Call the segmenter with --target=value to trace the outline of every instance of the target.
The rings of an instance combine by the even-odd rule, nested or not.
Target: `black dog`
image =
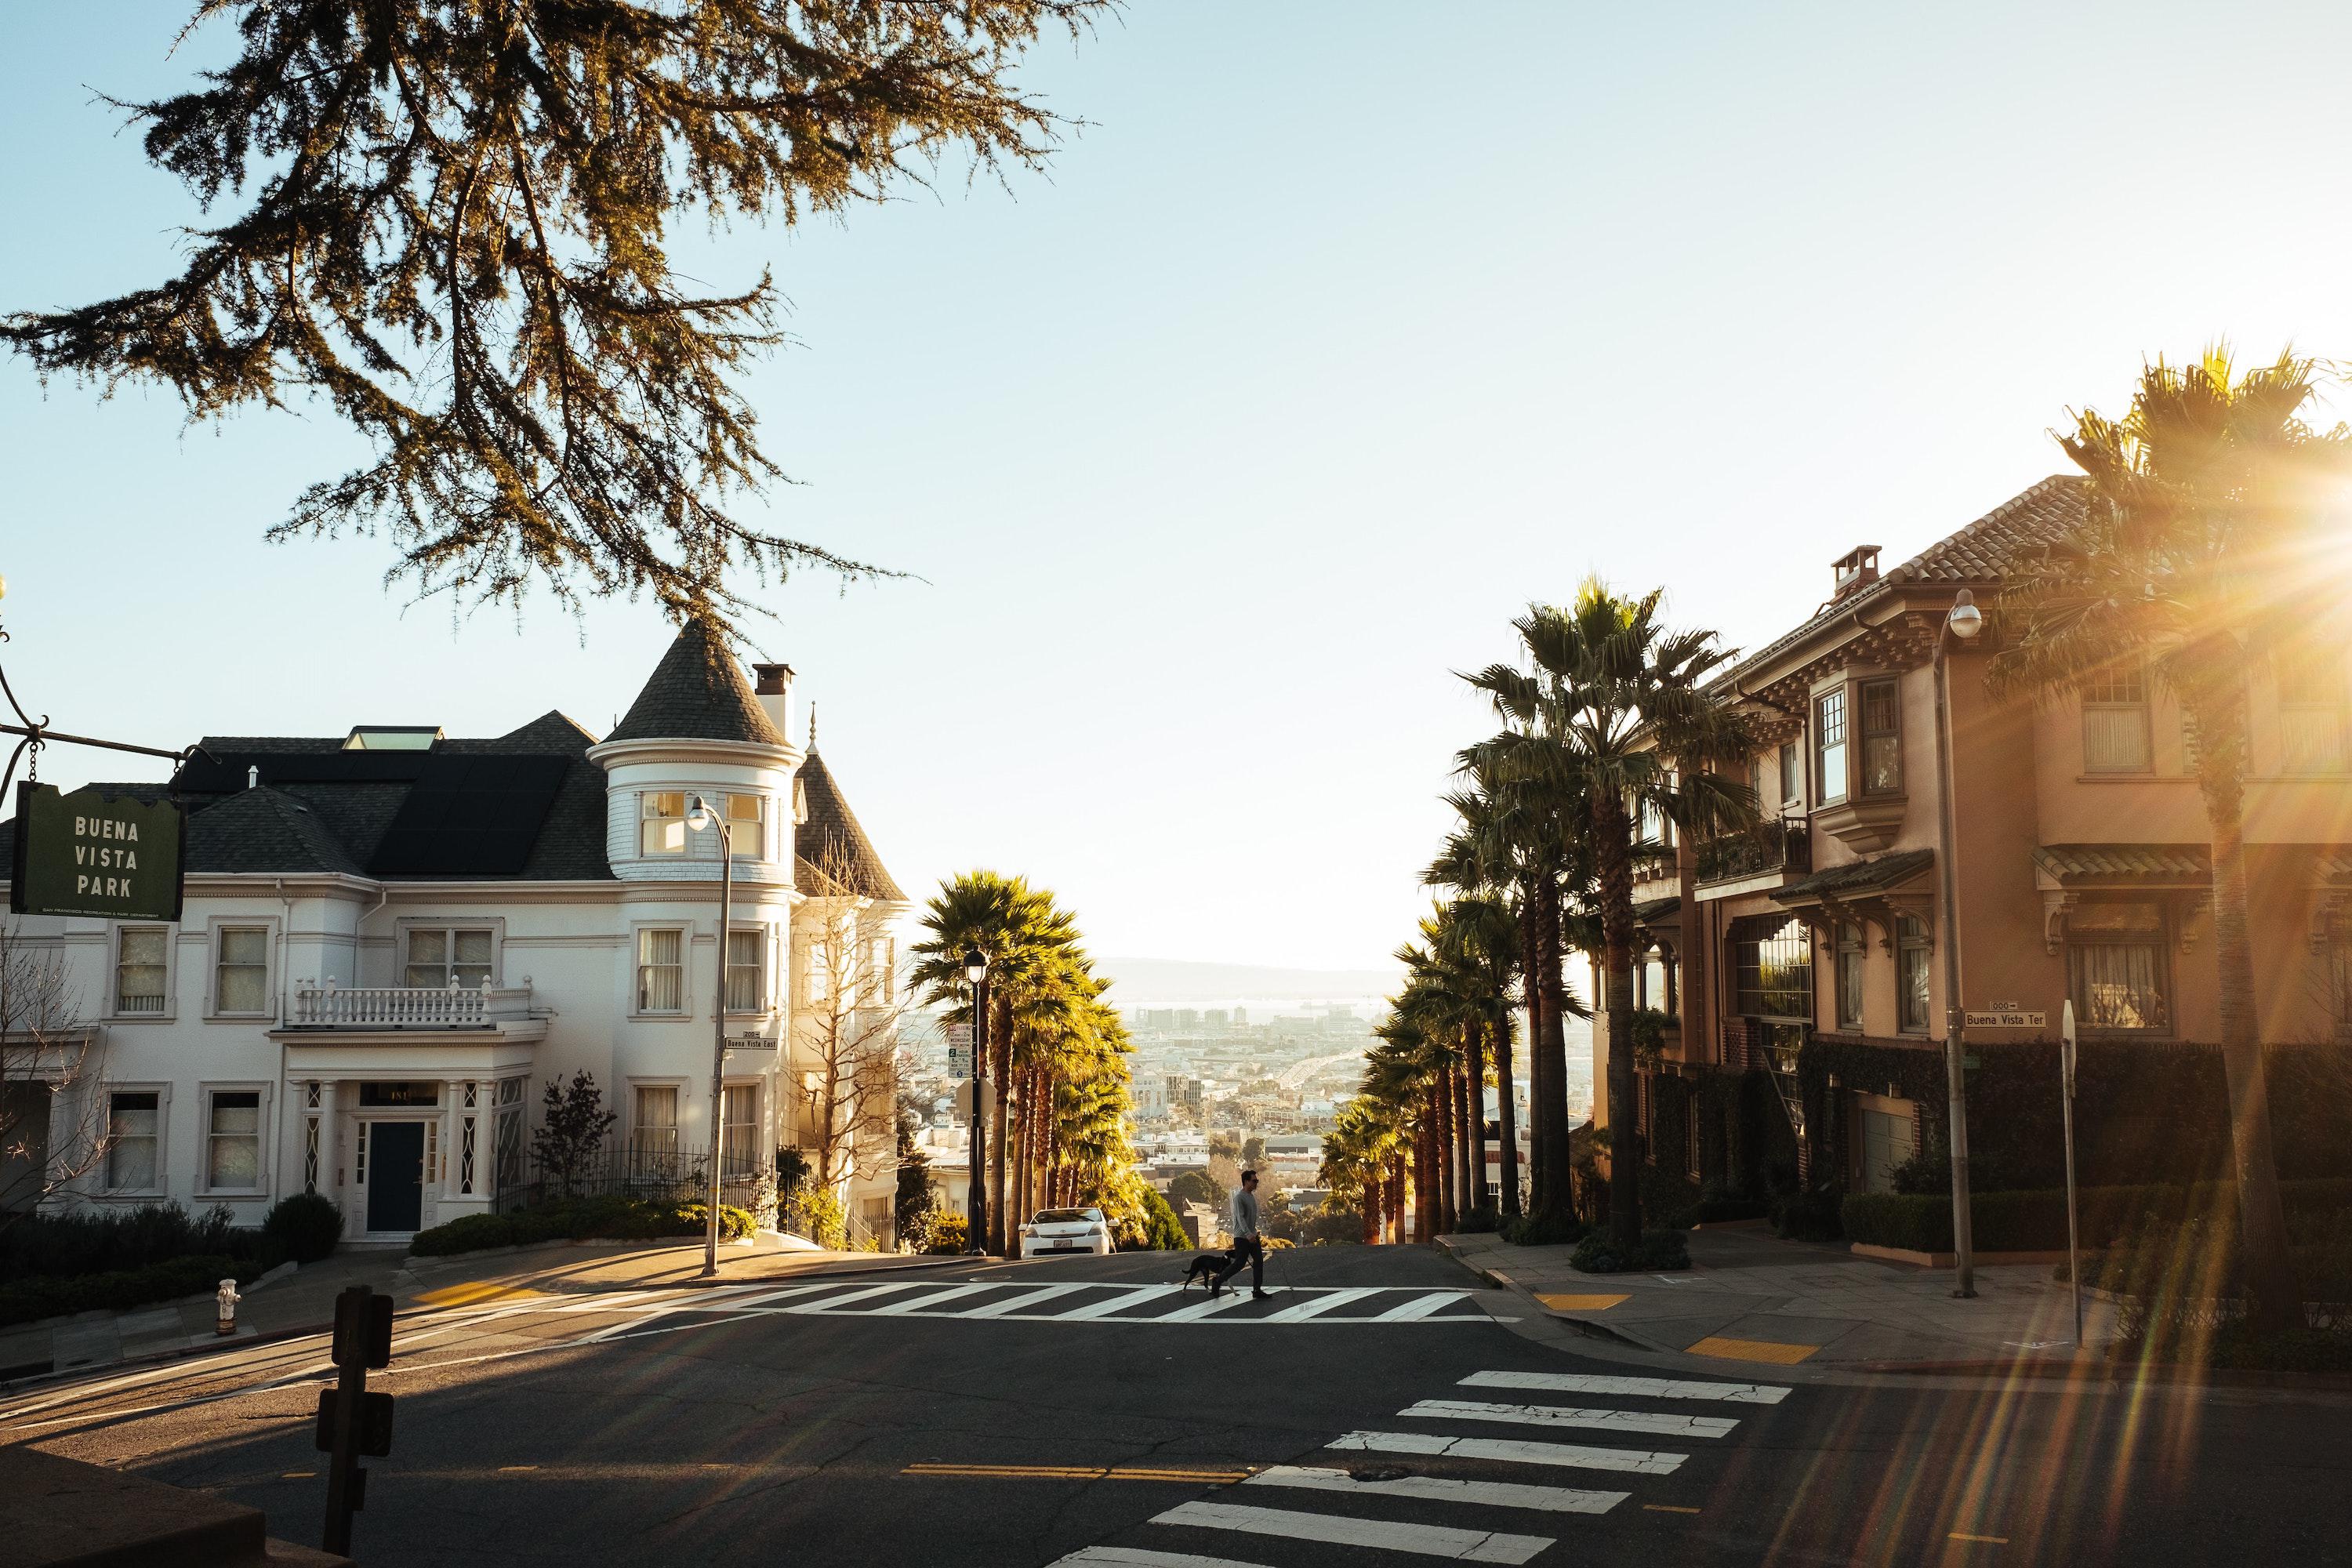
[[[1213,1287],[1217,1275],[1230,1259],[1230,1253],[1206,1253],[1196,1257],[1189,1266],[1186,1278],[1180,1290],[1188,1289],[1194,1282]]]

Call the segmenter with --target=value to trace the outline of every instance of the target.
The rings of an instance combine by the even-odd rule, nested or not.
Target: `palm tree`
[[[2253,969],[2243,847],[2249,678],[2261,669],[2314,655],[2340,658],[2345,637],[2337,507],[2352,457],[2352,439],[2341,426],[2322,434],[2303,418],[2318,378],[2315,363],[2284,352],[2273,363],[2236,374],[2226,347],[2213,347],[2191,366],[2147,363],[2121,421],[2084,411],[2059,443],[2089,479],[2086,515],[2080,535],[2052,546],[2010,578],[1998,602],[1999,634],[1987,680],[1994,694],[2068,695],[2115,671],[2145,672],[2178,698],[2195,739],[2197,776],[2209,826],[2221,1027],[2251,1316],[2263,1329],[2300,1326],[2303,1317],[2278,1189]]]
[[[1609,1191],[1612,1241],[1629,1254],[1639,1244],[1641,1225],[1636,1140],[1637,1089],[1632,1052],[1633,937],[1633,884],[1637,864],[1663,847],[1636,838],[1643,812],[1651,807],[1688,832],[1718,832],[1754,822],[1755,801],[1746,788],[1694,763],[1738,754],[1745,743],[1742,720],[1702,691],[1706,679],[1735,656],[1706,630],[1670,632],[1657,619],[1663,591],[1628,599],[1589,579],[1569,607],[1537,605],[1514,623],[1535,670],[1530,674],[1497,665],[1474,678],[1514,727],[1478,752],[1481,764],[1539,784],[1583,819],[1574,825],[1590,843],[1603,959],[1604,1000],[1609,1027],[1607,1103],[1614,1135]]]
[[[1462,897],[1477,899],[1489,912],[1475,948],[1475,962],[1488,972],[1492,997],[1502,1006],[1489,1026],[1498,1103],[1500,1153],[1500,1216],[1508,1221],[1521,1215],[1514,1079],[1512,1012],[1507,1000],[1510,984],[1526,973],[1525,953],[1528,900],[1518,892],[1517,867],[1506,844],[1492,831],[1493,802],[1484,795],[1472,791],[1445,797],[1463,821],[1424,874],[1424,885],[1452,888]]]

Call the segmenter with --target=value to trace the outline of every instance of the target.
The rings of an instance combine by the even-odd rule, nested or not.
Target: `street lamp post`
[[[716,1277],[721,1190],[722,1094],[726,1042],[727,963],[728,935],[731,915],[731,833],[722,816],[712,811],[701,795],[691,796],[687,822],[696,832],[715,827],[719,835],[721,870],[716,957],[717,984],[714,1003],[714,1051],[710,1094],[710,1123],[709,1179],[707,1197],[706,1251],[702,1278]]]
[[[1969,589],[1961,588],[1942,625],[1933,657],[1939,780],[1939,848],[1947,1003],[1946,1055],[1949,1158],[1957,1276],[1954,1297],[1975,1298],[1964,1064],[1964,1010],[1962,997],[1955,858],[1954,794],[1948,690],[1947,654],[1953,641],[1971,642],[1982,630],[1983,616]]]
[[[985,1124],[984,1112],[988,960],[976,947],[964,955],[964,971],[972,989],[972,1068],[971,1083],[971,1128],[968,1146],[967,1253],[974,1256],[984,1252],[987,1201],[984,1186],[985,1155]]]

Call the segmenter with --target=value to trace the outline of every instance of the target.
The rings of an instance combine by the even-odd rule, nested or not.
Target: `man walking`
[[[1229,1201],[1225,1227],[1233,1238],[1233,1248],[1227,1261],[1212,1284],[1210,1295],[1221,1296],[1226,1280],[1237,1275],[1245,1258],[1251,1264],[1254,1297],[1262,1298],[1265,1294],[1263,1284],[1265,1253],[1260,1229],[1256,1172],[1250,1170],[1242,1172],[1241,1184]]]

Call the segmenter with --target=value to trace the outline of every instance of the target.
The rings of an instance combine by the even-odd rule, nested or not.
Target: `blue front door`
[[[375,1121],[369,1129],[369,1156],[367,1227],[370,1232],[413,1231],[420,1227],[425,1125],[421,1121]]]

